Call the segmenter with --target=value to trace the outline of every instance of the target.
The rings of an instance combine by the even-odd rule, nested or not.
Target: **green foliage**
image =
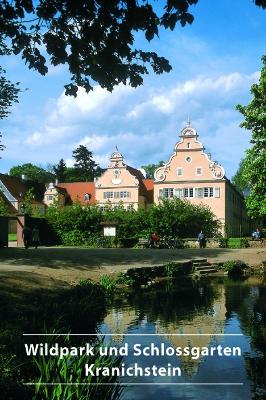
[[[45,184],[45,183],[53,181],[55,176],[50,172],[41,167],[34,165],[30,163],[26,163],[26,164],[15,166],[10,169],[9,174],[9,175],[21,178],[22,174],[26,176],[28,180],[40,183],[41,184]]]
[[[198,0],[179,0],[174,2],[165,0],[159,10],[147,2],[132,2],[116,0],[105,2],[93,0],[89,2],[80,1],[75,3],[64,0],[57,2],[28,0],[20,2],[5,1],[1,6],[1,42],[2,54],[20,54],[29,68],[36,70],[43,75],[47,74],[48,70],[46,63],[47,53],[52,66],[56,66],[62,64],[67,65],[70,73],[70,83],[65,85],[65,93],[76,96],[79,87],[83,87],[87,92],[93,89],[92,82],[96,82],[103,88],[112,91],[115,86],[121,83],[136,87],[142,84],[144,75],[148,74],[150,67],[157,74],[170,71],[171,67],[165,57],[160,57],[154,52],[135,48],[135,37],[134,32],[141,31],[149,42],[158,35],[160,27],[173,30],[178,22],[183,26],[193,21],[193,17],[188,11],[190,4],[196,4]]]
[[[10,109],[13,104],[18,102],[18,97],[20,90],[19,86],[19,82],[18,82],[14,84],[9,80],[5,77],[6,72],[0,65],[0,120],[7,118],[10,113]],[[8,53],[8,52],[3,50],[4,45],[1,36],[0,37],[0,55],[2,55]],[[4,150],[5,146],[4,145],[0,143],[0,151]],[[0,132],[0,134],[0,139],[2,136]]]
[[[17,234],[16,234],[10,233],[12,234],[8,234],[8,241],[17,241]]]
[[[66,180],[66,175],[67,169],[65,161],[62,159],[61,158],[58,164],[53,166],[52,169],[55,175],[56,179],[60,182],[65,182]]]
[[[232,178],[232,182],[236,187],[239,191],[245,195],[248,191],[249,193],[250,187],[249,182],[247,176],[248,170],[248,166],[247,159],[245,158],[240,161],[238,169],[234,176]]]
[[[266,55],[262,57],[263,65],[259,82],[260,83],[252,85],[251,90],[253,97],[250,103],[246,106],[238,105],[237,108],[244,116],[244,120],[240,126],[251,131],[251,142],[252,146],[246,153],[244,178],[250,187],[250,193],[246,201],[246,203],[249,215],[254,218],[262,217],[266,215],[266,142],[266,59]]]
[[[134,280],[130,277],[126,274],[128,273],[120,272],[119,272],[116,279],[116,284],[126,285],[131,286],[133,286],[134,282]]]
[[[151,164],[140,166],[145,170],[146,174],[146,178],[150,179],[154,179],[154,173],[156,169],[164,165],[164,161],[159,161],[159,163],[157,164]]]
[[[244,270],[248,268],[247,264],[246,264],[240,260],[230,260],[223,263],[222,268],[224,271],[228,273],[228,275],[242,275],[244,271]]]
[[[230,248],[246,248],[248,247],[248,243],[247,239],[243,238],[229,238],[227,241],[227,247]]]
[[[199,205],[194,205],[188,201],[176,198],[172,200],[164,200],[160,202],[158,206],[151,207],[148,212],[148,219],[151,230],[158,232],[159,236],[174,237],[195,237],[202,228],[207,236],[210,237],[217,235],[219,224],[211,210],[207,206]]]
[[[126,239],[134,245],[140,237],[148,237],[150,233],[156,231],[160,237],[166,236],[174,238],[181,237],[196,237],[199,231],[203,228],[209,238],[217,234],[219,224],[211,210],[204,206],[196,206],[186,201],[179,199],[162,201],[158,206],[155,205],[146,210],[141,208],[137,211],[133,210],[128,211],[123,208],[102,210],[96,205],[83,207],[78,201],[72,206],[60,207],[56,204],[48,208],[47,213],[48,222],[52,227],[64,245],[82,245],[92,247],[115,247]],[[101,222],[112,222],[117,222],[117,238],[103,237]]]
[[[97,366],[110,368],[115,367],[119,367],[121,362],[121,357],[101,356],[98,349],[104,345],[103,340],[98,340],[93,343],[94,351],[94,356],[84,354],[77,357],[69,355],[61,359],[58,357],[35,357],[34,362],[37,368],[39,375],[39,379],[35,391],[34,400],[40,400],[44,399],[55,400],[85,400],[89,399],[100,400],[118,400],[122,392],[122,387],[118,385],[103,386],[99,385],[90,385],[90,383],[116,383],[116,377],[109,376],[98,378],[90,375],[86,376],[84,372],[85,364],[94,364]],[[65,336],[63,345],[68,347],[72,346],[69,336]],[[53,341],[51,344],[62,340],[61,337],[53,336]],[[41,385],[41,382],[52,382],[56,385],[50,386]],[[60,385],[55,383],[68,383],[71,385]],[[84,385],[72,385],[75,383],[84,383]]]
[[[9,214],[9,210],[7,205],[5,201],[1,195],[0,193],[0,216],[5,216]]]
[[[104,275],[100,277],[99,282],[102,287],[107,291],[111,291],[115,288],[116,282],[116,280],[107,275]]]
[[[34,199],[34,192],[33,187],[26,192],[23,203],[24,203],[24,212],[27,214],[32,215],[33,208],[32,203]]]
[[[165,265],[164,264],[165,276],[166,276],[170,278],[175,278],[182,275],[186,275],[190,273],[191,273],[191,266],[188,266],[186,263],[182,264],[178,264],[171,262]]]
[[[75,174],[77,177],[76,181],[92,181],[96,175],[96,173],[97,165],[93,159],[93,153],[86,148],[85,146],[81,145],[77,148],[77,149],[72,152],[74,160],[75,158],[74,169]]]

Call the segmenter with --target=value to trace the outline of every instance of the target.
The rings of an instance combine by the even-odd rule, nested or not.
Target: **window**
[[[104,199],[109,199],[114,197],[114,193],[109,191],[108,192],[104,192]]]
[[[191,143],[189,141],[187,144],[187,148],[189,149],[191,147]]]
[[[196,170],[196,175],[200,176],[201,174],[202,176],[202,168],[201,167],[197,167]]]
[[[53,200],[54,196],[52,195],[48,195],[47,198],[48,202],[49,201]]]
[[[190,163],[192,160],[192,158],[190,157],[186,157],[186,162]]]
[[[178,198],[180,198],[184,197],[184,193],[183,189],[175,189],[174,192],[174,196]]]
[[[183,174],[183,168],[179,167],[178,169],[177,167],[177,174],[178,176],[182,176]]]
[[[121,198],[129,198],[130,196],[130,192],[124,191],[120,192],[119,191],[120,197]]]
[[[192,188],[185,188],[183,189],[184,197],[189,198],[194,197],[194,189]]]
[[[165,188],[163,189],[159,189],[159,198],[173,198],[174,194],[174,189],[172,188]]]
[[[214,188],[212,187],[204,187],[203,190],[203,197],[214,197]]]
[[[199,198],[203,198],[203,188],[195,188],[195,197]]]

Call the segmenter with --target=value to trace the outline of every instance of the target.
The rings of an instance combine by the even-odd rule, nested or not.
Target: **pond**
[[[243,280],[232,280],[228,278],[203,278],[198,280],[188,279],[176,281],[164,281],[145,289],[129,291],[120,295],[116,293],[109,302],[107,315],[100,327],[101,332],[106,334],[106,339],[110,345],[122,348],[128,347],[127,355],[122,358],[126,368],[136,364],[143,369],[154,365],[158,368],[172,366],[181,371],[181,376],[149,376],[119,377],[125,385],[121,400],[168,399],[182,400],[261,399],[266,398],[266,287],[262,278],[250,277]],[[166,348],[175,349],[205,349],[204,354],[194,353],[194,357],[185,355],[161,355]],[[241,354],[220,353],[223,348],[236,349],[240,349]],[[134,355],[134,347],[138,343],[141,355]],[[206,355],[207,349],[214,349],[212,355]],[[145,347],[145,355],[151,352],[151,356],[144,355],[142,351]],[[159,348],[159,355],[156,354],[154,348]]]

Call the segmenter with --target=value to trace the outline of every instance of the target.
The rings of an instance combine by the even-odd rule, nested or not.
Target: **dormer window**
[[[87,192],[84,196],[84,200],[86,201],[90,201],[91,197],[92,196],[88,193]]]

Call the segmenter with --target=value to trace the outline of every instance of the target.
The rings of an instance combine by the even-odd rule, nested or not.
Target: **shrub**
[[[116,280],[112,278],[107,275],[104,275],[100,277],[99,282],[102,287],[107,291],[112,291],[114,288],[116,284]]]
[[[223,263],[222,268],[225,272],[228,272],[228,275],[242,275],[245,269],[248,268],[247,264],[240,260],[231,260],[229,261],[225,261],[227,262]]]
[[[83,206],[76,201],[73,206],[60,207],[56,204],[48,208],[47,215],[48,224],[60,239],[62,244],[74,246],[83,245],[91,247],[115,247],[119,244],[126,247],[128,246],[133,247],[139,237],[147,237],[153,232],[157,231],[160,237],[174,238],[195,237],[202,228],[208,237],[214,236],[219,228],[219,224],[214,215],[208,207],[200,205],[194,205],[187,201],[175,198],[170,200],[164,200],[158,205],[153,205],[146,210],[142,209],[128,211],[123,208],[102,210],[96,205],[90,206]],[[117,238],[103,237],[101,222],[109,222],[114,220],[117,225]],[[182,247],[182,241],[179,240],[177,247]]]
[[[34,400],[40,400],[44,399],[57,400],[67,399],[78,400],[85,400],[89,399],[100,400],[117,400],[121,397],[122,391],[122,386],[116,385],[117,379],[115,376],[101,376],[101,378],[90,376],[86,377],[84,373],[84,368],[85,364],[94,364],[98,366],[110,368],[115,367],[119,368],[122,360],[121,357],[107,356],[100,355],[99,348],[104,345],[103,340],[96,339],[95,343],[93,343],[94,349],[94,356],[84,354],[78,357],[68,355],[61,359],[58,357],[35,357],[34,362],[37,368],[39,376],[39,382],[69,383],[69,385],[57,385],[47,386],[39,384],[36,385]],[[64,346],[71,347],[71,343],[67,335],[64,341]],[[73,385],[78,382],[81,385]],[[96,383],[101,383],[106,385],[99,385]],[[54,336],[54,340],[59,339]]]

